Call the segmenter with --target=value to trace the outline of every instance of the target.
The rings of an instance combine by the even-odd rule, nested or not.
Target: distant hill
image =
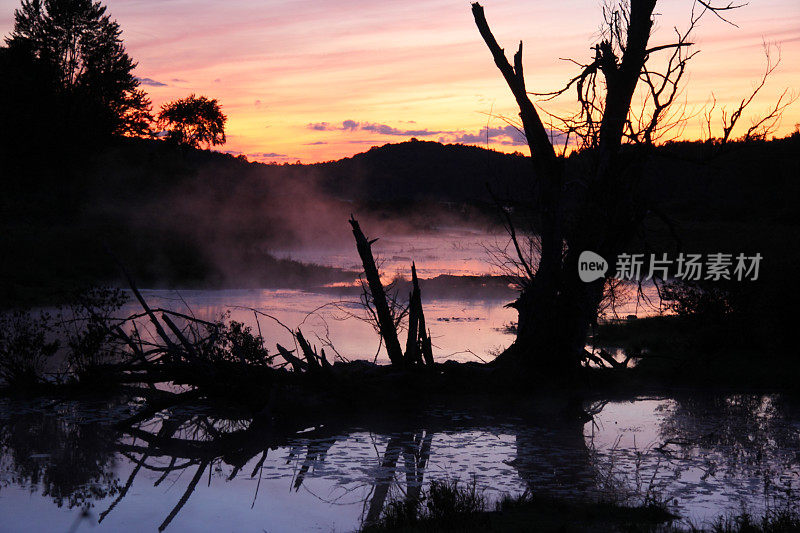
[[[529,158],[471,146],[415,141],[384,145],[342,160],[313,164],[261,164],[218,152],[178,148],[160,141],[120,138],[92,154],[68,159],[0,153],[3,193],[0,197],[0,295],[6,303],[22,300],[27,294],[117,278],[117,268],[103,251],[104,245],[115,251],[145,285],[298,286],[308,276],[319,282],[343,280],[350,274],[278,260],[270,252],[281,247],[351,242],[346,219],[355,212],[371,237],[401,228],[417,230],[455,223],[485,227],[498,221],[486,184],[502,199],[517,202],[536,194]],[[749,240],[751,248],[769,237],[777,249],[800,223],[800,180],[800,134],[783,139],[730,146],[723,151],[707,143],[678,143],[658,148],[641,189],[683,229],[687,241],[708,247]],[[566,164],[580,167],[581,154],[571,157]]]
[[[454,201],[486,202],[489,198],[487,184],[491,183],[495,189],[504,191],[511,186],[524,183],[530,176],[531,164],[528,158],[518,154],[510,154],[468,145],[444,145],[436,142],[411,140],[412,141],[375,147],[366,152],[336,161],[308,165],[319,173],[319,182],[327,192],[345,198],[363,202]]]
[[[313,165],[267,165],[213,151],[178,148],[162,141],[119,138],[93,153],[67,160],[60,157],[14,158],[14,154],[0,153],[3,165],[0,225],[3,236],[0,246],[0,296],[6,305],[57,290],[119,278],[117,267],[103,249],[109,248],[128,265],[143,286],[274,286],[297,287],[352,279],[353,274],[276,259],[270,251],[283,247],[349,242],[352,238],[346,220],[352,212],[358,215],[371,235],[386,234],[382,228],[425,228],[454,222],[487,225],[485,207],[479,206],[488,176],[477,167],[492,164],[497,172],[511,173],[525,164],[525,158],[472,147],[413,142],[384,146],[345,160]],[[414,209],[397,209],[409,203],[417,205]]]

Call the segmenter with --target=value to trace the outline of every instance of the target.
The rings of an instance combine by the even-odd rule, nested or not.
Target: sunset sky
[[[389,142],[398,142],[412,138],[487,145],[483,128],[490,127],[489,147],[527,152],[520,139],[508,135],[501,116],[516,117],[514,102],[476,29],[467,0],[303,1],[225,0],[109,0],[104,2],[121,26],[127,50],[138,63],[136,72],[157,108],[166,101],[196,93],[219,99],[228,118],[228,142],[221,150],[245,154],[255,161],[312,162],[341,158]],[[694,36],[701,52],[691,64],[685,98],[690,110],[698,110],[713,95],[729,108],[749,92],[764,70],[763,40],[781,45],[781,66],[752,106],[751,113],[763,112],[785,88],[800,90],[800,0],[754,0],[729,16],[738,28],[706,15]],[[487,18],[499,42],[511,53],[522,38],[528,90],[552,91],[576,73],[575,66],[558,58],[589,59],[601,22],[601,0],[519,1],[484,0]],[[686,27],[692,2],[684,0],[662,1],[652,45],[670,42],[672,26]],[[0,29],[5,36],[11,31],[17,0],[0,0]],[[800,102],[785,112],[779,134],[791,132],[800,120]],[[570,110],[571,98],[543,104],[548,111]],[[692,139],[699,135],[700,118],[689,121],[684,136]],[[749,125],[753,114],[744,116],[738,134]]]

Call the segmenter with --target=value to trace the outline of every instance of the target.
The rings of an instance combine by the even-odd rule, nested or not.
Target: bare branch
[[[545,165],[550,165],[556,160],[556,155],[543,124],[536,109],[526,93],[522,67],[522,42],[514,56],[514,67],[509,63],[504,51],[497,42],[490,29],[482,6],[477,2],[472,4],[472,10],[475,22],[481,35],[493,56],[495,63],[501,72],[513,94],[520,109],[520,115],[531,152],[535,160],[542,158]]]
[[[775,104],[767,114],[760,119],[754,119],[751,126],[743,137],[743,140],[748,141],[756,138],[761,139],[766,139],[768,135],[774,132],[782,117],[783,111],[789,106],[798,100],[799,94],[793,92],[789,94],[789,89],[785,89]]]
[[[697,0],[698,3],[705,7],[704,8],[712,13],[721,20],[726,23],[738,28],[738,25],[732,22],[721,15],[720,12],[727,11],[740,8],[748,5],[748,3],[738,4],[729,3],[727,6],[714,6],[710,3],[703,0]]]
[[[736,110],[728,117],[726,110],[722,108],[723,136],[720,143],[724,144],[727,143],[730,137],[732,132],[745,109],[750,105],[757,95],[765,85],[768,78],[773,73],[780,63],[781,59],[780,52],[780,48],[778,48],[778,59],[773,63],[771,58],[770,45],[764,43],[764,51],[766,59],[766,64],[764,73],[759,82],[748,97],[742,100]]]

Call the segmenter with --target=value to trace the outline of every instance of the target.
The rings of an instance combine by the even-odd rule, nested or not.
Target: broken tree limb
[[[421,335],[421,348],[423,359],[426,365],[431,367],[434,365],[434,361],[432,353],[432,344],[431,342],[430,331],[424,332],[424,329]],[[420,322],[424,324],[424,319]]]
[[[299,328],[298,328],[295,334],[298,344],[309,365],[309,370],[321,370],[321,365],[317,355],[303,335]]]
[[[148,361],[141,348],[134,343],[130,336],[126,334],[119,325],[115,326],[114,331],[120,339],[121,339],[129,346],[137,361],[144,366],[148,366]],[[147,382],[147,384],[150,389],[156,389],[155,384],[151,381]]]
[[[362,262],[377,316],[380,333],[384,341],[390,361],[394,365],[403,365],[403,353],[398,338],[396,327],[387,301],[386,296],[372,252],[371,247],[372,242],[368,241],[361,229],[357,220],[351,215],[350,222],[356,242],[358,252]]]
[[[622,362],[616,360],[610,353],[603,349],[600,349],[598,353],[599,357],[612,368],[619,369],[623,369],[627,368],[630,357],[628,357]]]
[[[421,292],[415,267],[412,263],[412,282],[414,289],[418,296],[416,302],[418,307],[417,312],[419,343],[422,359],[426,365],[433,366],[434,362],[432,354],[432,348],[430,336],[430,332],[427,330],[421,298]]]
[[[425,326],[425,313],[422,309],[422,292],[419,287],[419,278],[417,278],[417,267],[412,263],[411,266],[411,282],[414,288],[414,293],[416,293],[417,317],[418,340],[419,351],[418,358],[421,354],[420,362],[424,362],[428,366],[433,366],[433,351],[431,347],[431,333]]]
[[[328,369],[333,368],[331,364],[328,360],[325,354],[324,348],[322,348],[320,352],[320,358],[322,365],[323,368],[327,370]]]
[[[150,307],[137,288],[132,276],[130,274],[122,262],[112,253],[108,247],[104,247],[106,252],[118,266],[135,296],[154,326],[159,337],[163,340],[170,351],[174,352],[176,348],[175,344],[170,339],[161,325]]]
[[[415,263],[412,261],[412,276],[413,284],[410,297],[408,335],[405,356],[405,360],[413,365],[420,360],[419,331],[419,311],[421,311],[421,296],[419,286],[417,282]]]
[[[410,306],[410,315],[409,336],[413,326],[415,339],[414,348],[414,359],[409,362],[424,364],[428,366],[433,366],[434,362],[432,354],[432,346],[430,336],[430,332],[427,330],[421,296],[421,291],[416,271],[415,264],[412,263],[412,296]]]
[[[308,364],[295,356],[288,350],[277,343],[277,348],[282,357],[291,365],[295,372],[300,372],[308,368]]]
[[[603,359],[599,357],[592,352],[588,350],[584,350],[584,353],[586,364],[590,363],[595,363],[598,367],[602,368],[606,368],[607,366]]]
[[[164,322],[178,339],[185,349],[187,354],[193,359],[198,360],[198,355],[194,347],[188,340],[183,333],[167,315],[162,313],[161,317]]]
[[[525,134],[534,160],[548,166],[555,163],[556,155],[548,134],[525,88],[522,61],[522,42],[520,42],[519,48],[514,57],[514,67],[510,64],[503,49],[499,45],[492,33],[485,16],[483,8],[479,3],[475,2],[472,6],[473,17],[480,33],[490,51],[497,66],[512,92],[518,104]]]

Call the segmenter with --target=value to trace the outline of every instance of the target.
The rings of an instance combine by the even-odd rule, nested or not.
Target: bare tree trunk
[[[409,303],[409,316],[408,333],[405,357],[408,362],[413,364],[421,360],[420,355],[420,345],[419,340],[420,332],[418,328],[419,326],[421,310],[421,293],[418,283],[416,273],[415,265],[412,261],[412,290]],[[424,317],[422,317],[423,324],[424,329]]]
[[[547,132],[526,90],[522,64],[522,42],[514,56],[514,67],[509,63],[504,52],[495,39],[488,25],[481,5],[473,2],[472,11],[477,27],[514,96],[520,109],[520,116],[531,153],[534,178],[539,186],[541,198],[541,255],[533,283],[522,293],[515,306],[519,312],[518,335],[511,353],[517,356],[531,354],[534,350],[543,351],[552,359],[546,336],[553,333],[553,311],[556,307],[560,274],[563,243],[560,210],[563,175],[563,166],[557,157]]]
[[[379,273],[371,249],[372,241],[368,241],[361,229],[358,222],[351,216],[350,222],[356,242],[357,247],[365,272],[378,320],[380,332],[385,344],[390,361],[394,365],[403,365],[403,353],[399,342],[396,328],[386,297],[385,291],[380,279]]]
[[[427,331],[423,307],[421,297],[421,292],[414,262],[412,262],[412,289],[409,306],[409,329],[405,356],[405,360],[410,364],[423,364],[427,366],[434,366],[430,336]]]
[[[556,155],[547,131],[526,91],[522,65],[522,42],[514,57],[513,68],[491,32],[482,7],[477,3],[472,4],[473,16],[479,31],[516,100],[533,162],[533,177],[539,191],[537,208],[540,218],[541,253],[537,270],[514,305],[519,314],[517,339],[499,360],[521,360],[543,372],[568,372],[579,367],[589,328],[595,320],[603,292],[603,279],[589,284],[579,281],[577,263],[581,250],[592,250],[612,261],[621,247],[627,244],[635,216],[630,191],[632,181],[621,175],[617,160],[624,129],[635,88],[645,62],[655,0],[631,0],[626,38],[621,59],[616,56],[611,42],[607,40],[597,45],[595,60],[590,68],[602,71],[606,82],[605,108],[600,126],[594,164],[584,177],[588,190],[567,215],[563,212],[565,174],[563,160]]]

